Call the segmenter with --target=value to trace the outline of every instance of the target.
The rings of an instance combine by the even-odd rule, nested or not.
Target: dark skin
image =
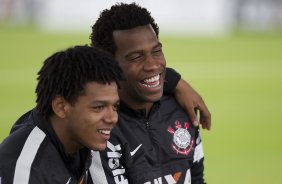
[[[126,99],[128,105],[135,109],[138,108],[146,109],[147,114],[152,106],[152,103],[160,98],[162,94],[165,62],[165,60],[161,45],[153,29],[143,31],[136,28],[144,27],[143,25],[135,28],[126,30],[117,30],[113,32],[113,35],[117,49],[115,57],[123,69],[125,76],[127,80],[124,84],[123,90],[119,92],[121,99]],[[203,129],[211,130],[211,115],[208,109],[200,95],[185,81],[181,79],[177,85],[175,92],[175,97],[181,106],[184,108],[191,119],[193,125],[198,127],[200,123]],[[152,78],[157,75],[160,74],[160,86],[151,87],[146,90],[146,86],[142,85],[142,80]],[[198,121],[197,112],[199,111],[200,118]],[[161,86],[161,89],[157,88]]]
[[[166,63],[164,55],[162,52],[162,46],[156,36],[154,31],[151,26],[139,26],[133,29],[123,30],[118,30],[113,33],[114,38],[117,48],[115,55],[116,59],[123,70],[125,81],[122,81],[122,86],[119,92],[120,98],[132,108],[135,109],[146,109],[146,115],[148,115],[152,106],[154,102],[158,101],[163,95],[163,90],[165,74],[165,65]]]

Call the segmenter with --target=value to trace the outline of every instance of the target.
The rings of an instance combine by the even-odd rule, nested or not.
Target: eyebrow
[[[135,50],[130,52],[125,55],[125,57],[128,57],[133,54],[137,53],[141,53],[144,51],[141,49],[139,50]],[[162,43],[160,42],[157,43],[157,44],[152,47],[154,49],[158,47],[162,47]]]
[[[160,46],[161,47],[162,47],[162,43],[161,42],[157,42],[159,43],[155,46],[153,47],[155,48]]]
[[[99,100],[95,101],[93,101],[89,104],[95,105],[93,104],[101,104],[106,105],[111,104],[110,101],[106,100]],[[115,100],[113,104],[119,103],[120,101],[121,100],[116,100],[116,102]]]

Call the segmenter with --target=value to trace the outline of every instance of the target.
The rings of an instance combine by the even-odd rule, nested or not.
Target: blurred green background
[[[174,37],[163,35],[160,38],[163,43],[168,66],[175,68],[203,97],[212,115],[212,131],[202,130],[204,144],[205,158],[205,178],[209,184],[278,184],[282,183],[281,167],[282,163],[282,136],[280,132],[282,128],[281,116],[282,102],[282,34],[278,33],[272,34],[241,34],[237,33],[224,37]],[[49,34],[37,31],[31,27],[17,27],[1,25],[0,30],[0,143],[7,136],[12,125],[20,115],[34,107],[35,101],[35,89],[37,72],[46,58],[56,51],[78,44],[89,44],[89,34]]]

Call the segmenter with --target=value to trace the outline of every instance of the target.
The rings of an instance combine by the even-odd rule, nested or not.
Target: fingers
[[[210,130],[211,128],[211,115],[208,109],[204,103],[202,103],[202,105],[197,108],[200,110],[200,124],[201,124],[203,129],[205,129]]]
[[[199,125],[199,123],[197,115],[197,111],[193,109],[195,108],[193,107],[189,108],[186,109],[188,116],[190,117],[191,123],[192,121],[193,126],[198,127]]]
[[[200,123],[203,129],[211,130],[211,115],[208,109],[203,100],[204,99],[200,99],[200,102],[199,99],[197,105],[195,104],[190,104],[186,106],[186,111],[188,115],[189,116],[192,123],[195,127],[198,127]],[[199,119],[198,116],[198,110],[199,112]]]

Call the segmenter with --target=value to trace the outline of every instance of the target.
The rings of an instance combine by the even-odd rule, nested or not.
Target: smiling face
[[[131,29],[123,30],[117,30],[113,32],[113,36],[117,49],[115,55],[116,60],[118,61],[123,71],[125,79],[122,83],[122,87],[119,94],[122,100],[132,107],[136,109],[145,108],[148,112],[153,102],[158,101],[161,97],[163,93],[163,88],[165,73],[165,69],[166,63],[162,49],[162,45],[159,41],[151,25],[147,25],[143,26],[139,26],[135,28]]]
[[[117,108],[119,101],[118,91],[115,81],[110,84],[102,84],[94,82],[91,82],[86,84],[84,93],[78,97],[77,101],[72,105],[66,102],[65,102],[64,109],[63,122],[58,122],[65,125],[56,131],[65,148],[68,152],[72,152],[84,147],[94,150],[104,150],[106,147],[106,142],[110,137],[110,133],[112,129],[117,122],[118,119]],[[57,123],[53,123],[54,126],[61,126]]]

